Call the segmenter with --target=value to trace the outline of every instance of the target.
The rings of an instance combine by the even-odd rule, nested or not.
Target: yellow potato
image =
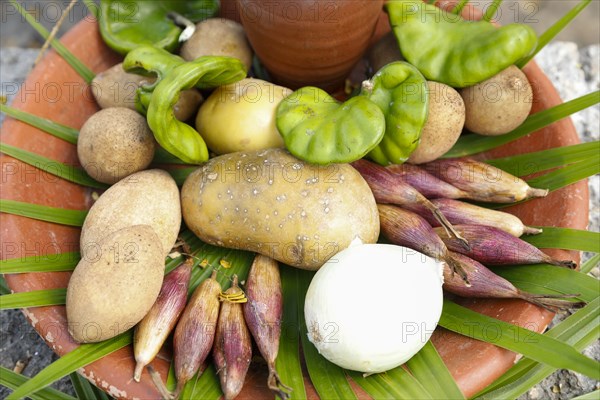
[[[115,336],[131,328],[141,320],[155,302],[162,284],[165,266],[162,246],[160,240],[152,228],[147,225],[136,225],[113,232],[92,247],[80,261],[71,276],[67,290],[66,307],[69,332],[78,343],[99,342]]]
[[[177,238],[181,222],[181,211],[178,187],[172,177],[163,170],[154,169],[139,172],[131,175],[112,186],[100,196],[91,208],[83,224],[80,245],[82,254],[87,254],[88,248],[94,249],[96,245],[106,236],[118,230],[135,225],[150,225],[160,238],[164,257],[170,252]]]
[[[217,154],[224,154],[239,151],[248,151],[285,146],[276,126],[276,109],[281,100],[291,93],[291,90],[259,79],[244,79],[233,84],[220,87],[213,92],[200,108],[196,120],[196,128],[206,142],[208,147]]]
[[[192,173],[186,180],[182,189],[182,213],[187,226],[202,240],[219,246],[254,251],[296,267],[312,270],[318,269],[333,255],[355,242],[373,243],[377,241],[379,233],[379,215],[372,192],[360,174],[348,164],[333,164],[326,166],[311,165],[297,159],[282,149],[268,149],[259,151],[234,153],[214,158]]]

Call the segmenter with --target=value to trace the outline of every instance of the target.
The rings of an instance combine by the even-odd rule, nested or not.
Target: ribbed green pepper
[[[366,97],[380,108],[385,116],[385,134],[377,146],[367,156],[382,165],[404,163],[418,145],[423,127],[427,119],[428,113],[428,104],[429,100],[426,81],[422,74],[413,66],[405,62],[398,61],[388,64],[379,70],[370,81],[363,82],[361,96]]]
[[[323,164],[352,162],[363,157],[381,140],[385,129],[385,119],[383,114],[376,104],[364,97],[354,97],[342,104],[337,101],[321,89],[314,87],[303,87],[282,100],[277,109],[276,121],[278,129],[284,140],[286,147],[292,154],[301,159],[314,164]]]
[[[178,56],[172,54],[165,50],[151,46],[140,46],[128,53],[123,62],[123,68],[126,72],[147,76],[156,76],[156,81],[146,85],[141,85],[136,91],[135,104],[137,111],[145,115],[147,114],[147,110],[151,100],[153,91],[160,81],[172,71],[176,67],[184,63],[184,59]]]
[[[207,18],[215,16],[218,12],[219,0],[164,1],[101,0],[100,6],[99,21],[100,32],[107,45],[119,53],[124,54],[141,45],[151,45],[171,51],[177,50],[179,37],[182,31],[168,16],[169,12],[174,12],[192,21],[197,22]]]
[[[418,68],[427,79],[444,83],[453,87],[467,87],[481,82],[491,77],[530,54],[536,48],[537,38],[532,28],[523,24],[511,24],[498,28],[486,21],[467,21],[458,16],[418,0],[390,0],[385,6],[389,15],[389,19],[403,55],[406,60]]]
[[[185,162],[193,164],[197,164],[208,160],[209,155],[205,142],[196,130],[175,118],[173,111],[173,107],[179,99],[179,93],[183,90],[195,87],[214,87],[234,83],[246,77],[246,69],[243,63],[237,59],[229,57],[211,56],[204,56],[193,61],[184,63],[176,67],[159,81],[155,89],[148,110],[147,117],[148,123],[158,143],[166,150]]]

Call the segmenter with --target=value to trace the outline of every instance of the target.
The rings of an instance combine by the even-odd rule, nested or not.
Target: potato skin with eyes
[[[115,336],[129,329],[139,322],[151,308],[159,293],[163,280],[165,264],[161,242],[153,228],[147,225],[135,225],[116,231],[94,245],[94,250],[87,253],[78,264],[71,276],[67,290],[66,307],[69,331],[75,340],[80,343],[99,342]]]
[[[232,153],[214,158],[188,176],[182,188],[182,213],[187,226],[202,240],[215,245],[257,252],[293,266],[314,271],[336,253],[348,247],[356,238],[365,243],[375,243],[379,235],[379,218],[373,194],[361,175],[349,164],[334,164],[326,166],[311,165],[298,160],[283,149],[269,149],[256,151]]]

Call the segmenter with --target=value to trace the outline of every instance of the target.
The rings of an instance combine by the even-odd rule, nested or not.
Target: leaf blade
[[[25,202],[4,199],[0,199],[0,212],[8,213],[48,222],[78,227],[81,227],[87,214],[87,211],[58,208]]]
[[[8,274],[34,272],[47,272],[70,271],[74,269],[80,259],[80,252],[64,252],[66,253],[50,254],[39,256],[20,257],[2,260],[0,260],[0,274]]]
[[[0,310],[24,308],[45,306],[64,305],[66,301],[66,289],[62,288],[58,289],[48,289],[8,294],[0,296]]]
[[[593,252],[600,253],[600,233],[591,231],[557,227],[537,227],[543,230],[542,234],[534,235],[526,235],[521,238],[527,242],[539,248],[553,248]]]
[[[35,115],[0,103],[0,111],[13,118],[32,126],[61,139],[73,144],[77,143],[79,132],[75,129]]]
[[[1,152],[14,158],[37,168],[48,173],[71,182],[94,188],[105,189],[109,186],[96,181],[89,176],[82,168],[74,166],[70,166],[23,149],[0,142],[0,152]]]
[[[5,400],[16,400],[30,395],[40,388],[44,387],[61,378],[99,359],[132,343],[132,333],[129,331],[102,342],[91,344],[84,344],[50,364],[28,381],[16,388],[14,392],[9,395]]]
[[[596,91],[575,99],[533,114],[526,119],[523,124],[511,132],[500,136],[483,136],[475,134],[463,135],[451,150],[443,156],[444,158],[461,157],[476,154],[499,146],[513,141],[528,134],[536,131],[550,124],[596,104],[600,102],[600,91]]]
[[[0,365],[0,384],[13,390],[25,384],[30,378],[14,372]],[[44,388],[29,395],[32,400],[77,400],[76,398],[52,388]]]
[[[570,369],[596,379],[600,379],[600,363],[578,353],[573,347],[554,339],[484,315],[468,309],[448,300],[444,300],[444,308],[439,325],[452,331],[480,340],[490,342],[488,335],[484,331],[493,326],[497,327],[498,336],[493,344],[521,354],[536,361],[558,368]],[[535,338],[525,343],[522,338]]]

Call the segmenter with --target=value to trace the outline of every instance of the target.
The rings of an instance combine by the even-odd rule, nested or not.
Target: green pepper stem
[[[371,80],[365,80],[361,83],[361,87],[363,91],[370,95],[372,93],[374,86],[373,81]]]
[[[487,21],[485,22],[490,22],[495,15],[502,2],[502,0],[494,0],[485,11],[484,16],[483,14],[482,20]]]
[[[452,10],[451,12],[457,15],[460,15],[465,6],[469,3],[470,0],[460,0]]]

